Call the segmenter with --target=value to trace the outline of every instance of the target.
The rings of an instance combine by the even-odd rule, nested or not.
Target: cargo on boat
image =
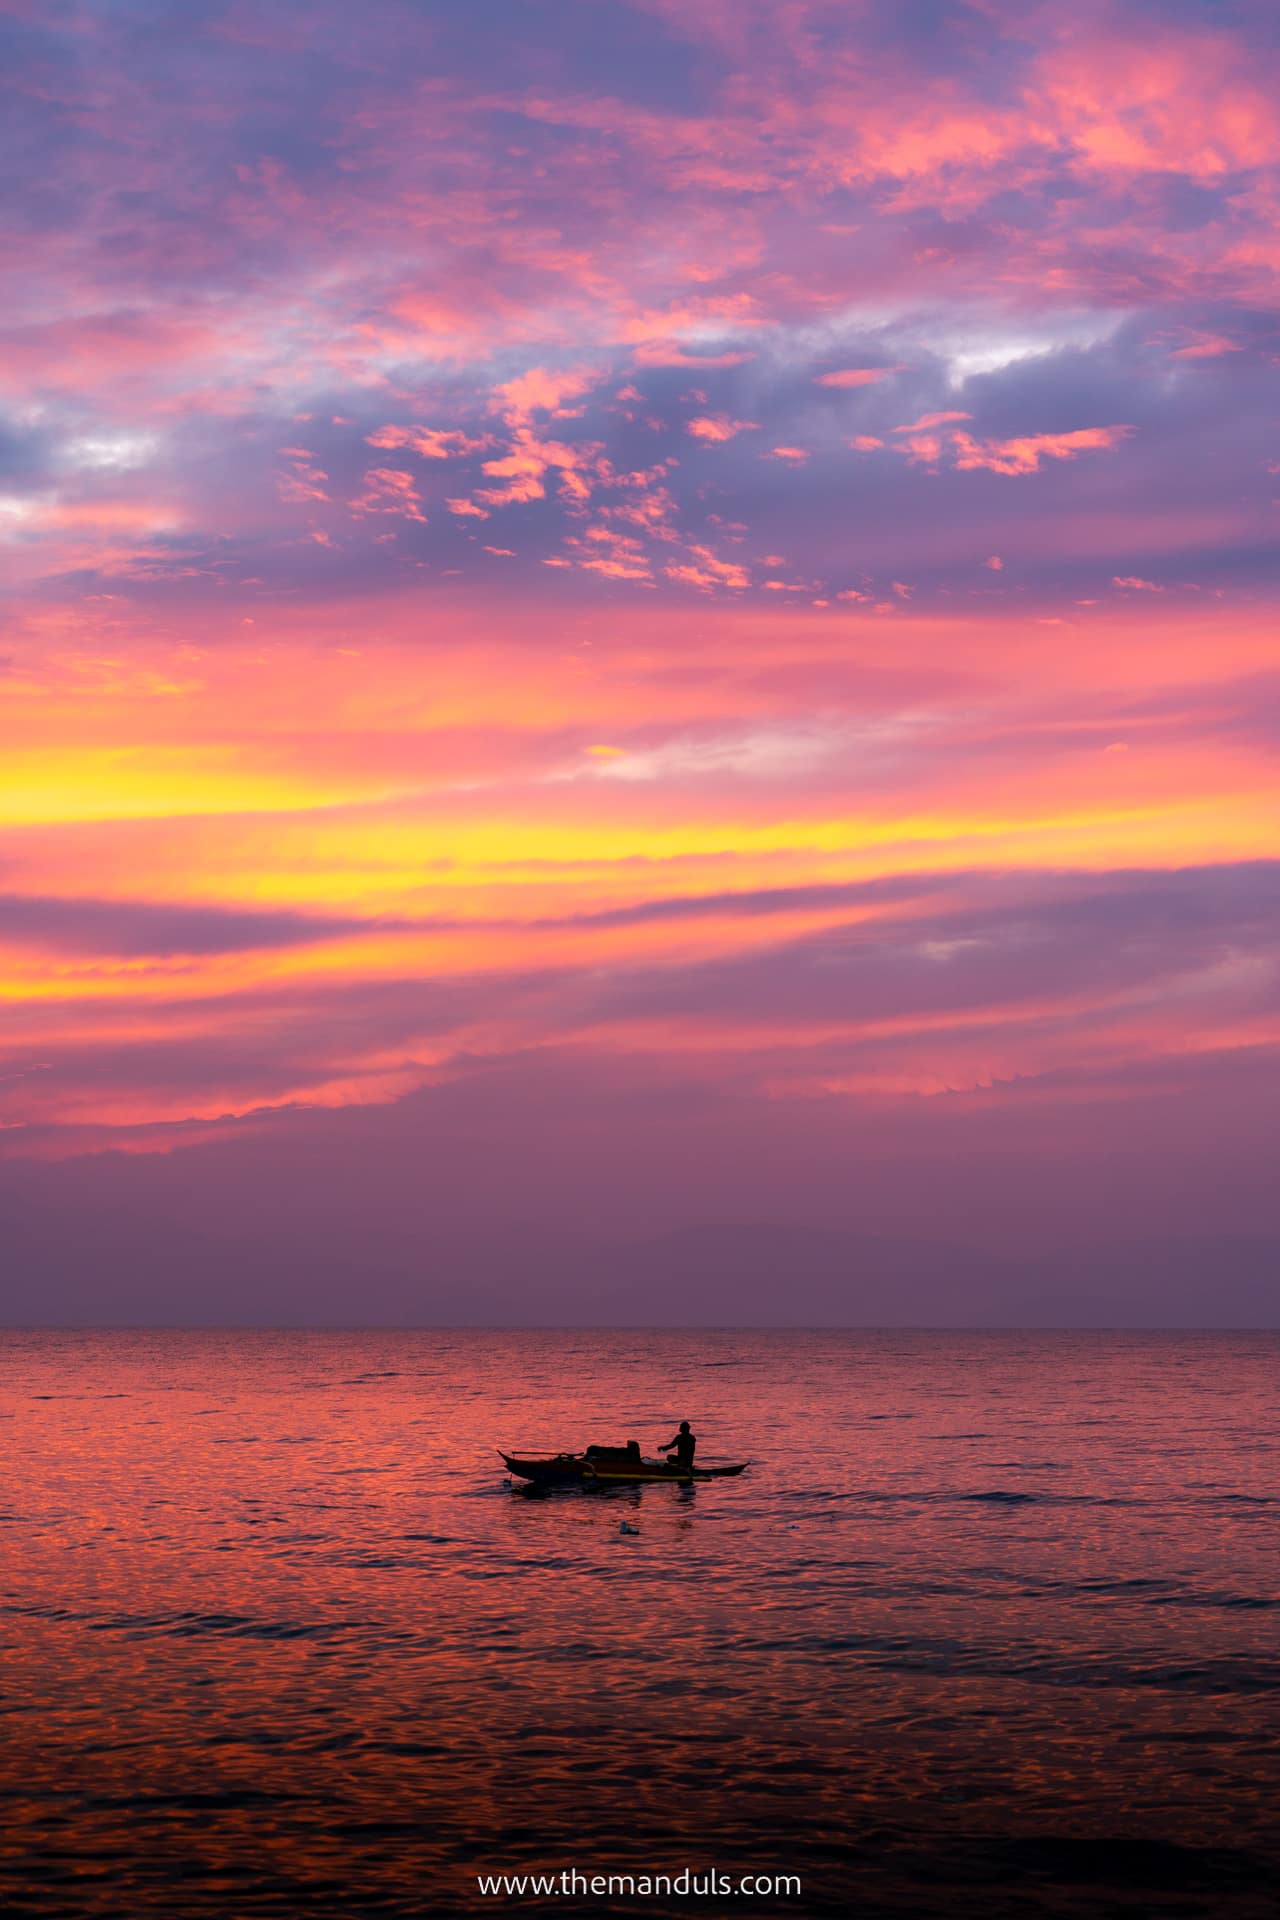
[[[582,1454],[562,1453],[546,1458],[525,1458],[498,1450],[509,1471],[516,1477],[536,1485],[555,1486],[604,1487],[653,1482],[685,1484],[741,1474],[749,1462],[696,1467],[642,1457],[637,1441],[623,1446],[589,1446]]]

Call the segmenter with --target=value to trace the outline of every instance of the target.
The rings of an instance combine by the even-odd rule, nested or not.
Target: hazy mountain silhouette
[[[1020,1268],[965,1246],[758,1222],[704,1224],[599,1251],[595,1290],[611,1323],[634,1317],[639,1309],[654,1323],[767,1325],[780,1323],[890,1325],[967,1324],[1007,1320],[1018,1304]]]
[[[157,1170],[106,1156],[74,1168],[23,1167],[21,1181],[0,1182],[0,1324],[726,1325],[937,1326],[1280,1326],[1280,1240],[1223,1236],[1147,1238],[1013,1259],[927,1238],[870,1235],[768,1221],[707,1223],[644,1237],[588,1243],[517,1222],[477,1227],[409,1217],[380,1240],[346,1192],[267,1192],[258,1206],[207,1207],[192,1221],[180,1155]]]
[[[598,1291],[608,1322],[621,1318],[625,1303],[643,1304],[649,1320],[679,1324],[723,1324],[728,1299],[740,1324],[790,1323],[899,1326],[1251,1326],[1280,1325],[1280,1241],[1228,1237],[1152,1238],[1087,1246],[1030,1259],[1001,1258],[954,1244],[763,1224],[709,1224],[628,1244],[602,1255]]]
[[[1105,1243],[1043,1257],[1034,1267],[1038,1319],[1027,1324],[1119,1326],[1280,1326],[1280,1240],[1239,1236],[1166,1236]]]

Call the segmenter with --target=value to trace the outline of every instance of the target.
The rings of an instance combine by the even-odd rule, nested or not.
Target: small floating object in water
[[[624,1519],[620,1524],[620,1533],[624,1535],[638,1535],[640,1531],[638,1527]]]

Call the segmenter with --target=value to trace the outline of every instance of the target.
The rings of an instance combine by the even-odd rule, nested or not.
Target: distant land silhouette
[[[163,1209],[142,1208],[117,1155],[78,1168],[77,1204],[52,1204],[63,1188],[34,1178],[0,1192],[0,1323],[11,1325],[797,1325],[929,1327],[1280,1327],[1280,1239],[1221,1235],[1120,1239],[1017,1258],[932,1239],[873,1235],[775,1222],[711,1222],[644,1237],[572,1241],[532,1226],[445,1233],[422,1227],[406,1247],[361,1246],[359,1231],[316,1232],[304,1206],[192,1221],[179,1216],[180,1181]]]
[[[999,1257],[962,1245],[758,1223],[751,1225],[710,1225],[674,1232],[603,1254],[600,1290],[620,1306],[624,1299],[646,1299],[657,1318],[707,1325],[715,1320],[699,1306],[699,1287],[713,1274],[719,1291],[731,1279],[742,1324],[761,1324],[1041,1326],[1280,1325],[1280,1240],[1227,1237],[1153,1238],[1097,1244],[1026,1259]]]

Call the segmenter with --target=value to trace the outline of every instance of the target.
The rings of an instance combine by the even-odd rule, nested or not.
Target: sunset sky
[[[1280,395],[1280,29],[1264,0],[839,0],[371,0],[0,0],[7,288],[0,326],[0,719],[2,728],[0,1194],[19,1241],[110,1318],[146,1245],[156,1299],[217,1313],[175,1248],[273,1249],[305,1311],[308,1262],[356,1319],[370,1274],[436,1299],[430,1250],[485,1241],[494,1257],[724,1221],[938,1239],[1015,1255],[1137,1237],[1277,1234]]]

